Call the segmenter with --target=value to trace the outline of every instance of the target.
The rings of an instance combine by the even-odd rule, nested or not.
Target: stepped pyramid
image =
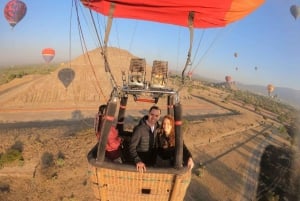
[[[106,103],[112,90],[112,84],[106,71],[105,73],[103,58],[101,55],[101,50],[97,48],[76,58],[68,63],[64,63],[53,73],[46,75],[33,75],[25,76],[22,78],[13,80],[12,82],[0,86],[0,112],[29,111],[35,111],[68,110],[72,111],[77,110],[90,110],[97,111],[99,104]],[[135,57],[127,51],[112,47],[107,50],[108,55],[108,59],[112,73],[118,85],[122,86],[122,71],[128,72],[131,58]],[[58,72],[64,68],[70,68],[74,70],[75,76],[70,85],[66,89],[65,87],[58,77]],[[151,68],[147,67],[147,74],[149,77]]]

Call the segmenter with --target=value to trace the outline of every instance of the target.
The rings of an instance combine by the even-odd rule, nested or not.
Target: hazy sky
[[[290,13],[290,5],[300,5],[300,1],[292,0],[266,0],[265,4],[245,18],[224,28],[210,29],[199,29],[195,30],[194,42],[192,54],[192,65],[187,69],[205,77],[224,80],[226,75],[231,75],[233,80],[247,84],[259,84],[265,86],[270,83],[275,86],[288,87],[300,90],[300,19],[295,20]],[[12,66],[22,64],[44,63],[41,53],[42,48],[50,47],[56,49],[56,55],[52,62],[68,61],[82,54],[82,50],[78,32],[77,18],[74,6],[72,8],[72,0],[22,0],[27,6],[27,15],[12,29],[6,20],[3,14],[0,18],[0,66]],[[127,50],[137,56],[145,58],[150,66],[154,59],[168,60],[169,68],[181,70],[186,60],[189,42],[189,33],[187,28],[171,25],[136,20],[114,19],[110,37],[109,45]],[[97,39],[90,24],[87,10],[80,3],[79,16],[88,50],[92,50],[97,47]],[[103,35],[105,17],[99,14],[96,19],[102,37]],[[0,10],[3,11],[7,0],[0,0]],[[234,57],[236,51],[238,56]]]

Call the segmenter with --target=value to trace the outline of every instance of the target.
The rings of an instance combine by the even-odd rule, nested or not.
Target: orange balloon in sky
[[[44,59],[46,62],[47,63],[51,62],[55,55],[55,50],[51,48],[46,48],[42,50],[42,55]]]
[[[267,87],[268,93],[269,93],[273,92],[275,87],[271,84],[268,84]]]

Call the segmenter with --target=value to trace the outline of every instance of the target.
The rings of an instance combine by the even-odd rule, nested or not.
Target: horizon
[[[41,63],[34,63],[22,64],[10,65],[12,66],[2,65],[0,63],[0,69],[15,68],[21,68],[31,66],[43,66],[45,67],[50,64],[46,64],[43,62],[39,62]],[[198,73],[196,73],[192,76],[197,79],[205,79],[206,81],[213,82],[217,82],[224,83],[227,81],[224,79],[220,79],[216,78],[206,77]],[[254,86],[265,88],[268,87],[261,84],[249,83],[248,83],[241,81],[236,81],[232,80],[238,84],[240,84],[250,86]],[[71,62],[77,58],[78,58],[84,55],[83,54],[81,55],[80,55],[71,60],[58,62],[51,62],[50,65],[57,65],[59,69],[59,65],[64,64]],[[274,90],[275,92],[276,90],[276,88],[287,89],[294,90],[298,92],[300,92],[300,89],[292,88],[293,87],[280,86],[276,86]],[[173,69],[169,70],[169,73],[173,73],[175,72],[176,74],[181,76],[182,71],[176,70],[177,69]],[[151,66],[151,63],[148,63],[146,64]],[[115,48],[117,47],[113,47],[111,48]],[[91,50],[88,52],[92,51],[94,50]],[[129,50],[124,50],[127,51]]]

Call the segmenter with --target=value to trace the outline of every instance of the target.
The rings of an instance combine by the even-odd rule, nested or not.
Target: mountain
[[[300,90],[293,89],[284,87],[275,87],[274,91],[271,94],[271,96],[284,103],[292,106],[296,108],[296,109],[300,109]],[[268,96],[268,92],[266,86],[245,84],[240,82],[235,82],[236,87],[240,90],[247,91],[257,94],[265,96]],[[224,84],[225,82],[218,80],[205,77],[195,74],[194,76],[193,74],[193,79],[199,80],[203,82],[213,83]]]
[[[288,104],[298,109],[300,109],[300,90],[290,89],[292,88],[280,87],[276,87],[274,91],[273,91],[271,95],[284,103]],[[237,83],[237,85],[238,89],[243,90],[247,90],[254,93],[267,96],[268,94],[267,90],[265,86],[257,85],[249,85],[241,83]]]

